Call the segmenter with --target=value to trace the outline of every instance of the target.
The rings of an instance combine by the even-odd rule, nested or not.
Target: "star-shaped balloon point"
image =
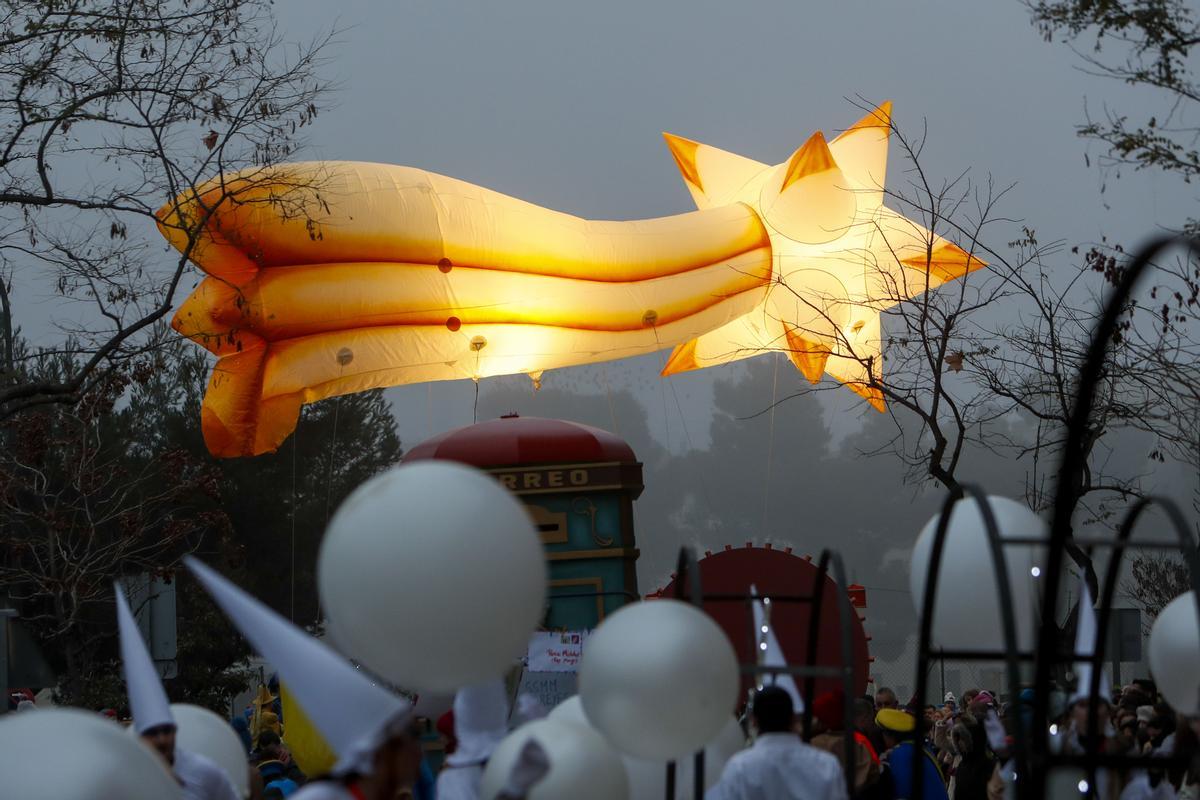
[[[882,332],[879,312],[986,265],[981,259],[883,205],[892,105],[887,101],[829,142],[817,131],[783,163],[773,166],[664,132],[664,136],[698,209],[740,203],[751,206],[764,222],[771,242],[773,282],[760,305],[751,313],[676,347],[664,368],[664,375],[730,362],[771,350],[782,351],[813,384],[826,373],[866,399],[876,410],[885,411],[882,372]]]

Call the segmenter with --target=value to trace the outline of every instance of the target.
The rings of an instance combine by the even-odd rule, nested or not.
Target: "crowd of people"
[[[707,800],[838,800],[849,797],[865,800],[899,800],[916,797],[914,773],[918,760],[923,774],[920,797],[930,800],[998,800],[1012,796],[1016,772],[1013,760],[1014,736],[1027,735],[1032,716],[1033,691],[1027,688],[1011,702],[1001,702],[995,691],[971,689],[958,698],[947,692],[943,704],[919,707],[914,699],[902,707],[893,690],[881,687],[874,695],[852,699],[853,718],[846,720],[844,695],[839,691],[825,692],[813,701],[811,741],[806,745],[799,736],[801,715],[795,714],[790,694],[771,685],[757,693],[751,714],[757,736],[752,747],[731,759],[718,785],[708,792]],[[1092,796],[1104,800],[1197,800],[1200,796],[1200,718],[1178,715],[1160,699],[1154,682],[1145,678],[1109,692],[1106,688],[1096,700],[1098,741],[1092,751],[1135,757],[1133,765],[1121,769],[1101,768],[1092,777],[1096,785],[1089,787],[1087,772],[1066,770],[1047,792],[1048,797]],[[1052,693],[1050,740],[1056,751],[1081,755],[1087,751],[1089,699],[1084,691]],[[846,785],[846,725],[854,748],[852,789]],[[919,725],[922,754],[914,759],[913,732]]]
[[[945,696],[940,704],[922,705],[915,697],[903,704],[891,688],[849,699],[837,688],[813,696],[807,716],[796,684],[779,674],[755,693],[743,719],[747,746],[730,756],[705,800],[992,800],[1013,797],[1019,774],[1014,743],[1048,735],[1052,751],[1062,754],[1120,756],[1122,763],[1085,770],[1078,762],[1051,773],[1043,796],[1108,800],[1200,800],[1200,716],[1178,715],[1163,701],[1153,680],[1143,679],[1112,688],[1102,674],[1093,697],[1089,661],[1075,665],[1075,691],[1052,691],[1048,731],[1033,731],[1033,690],[1027,687],[1012,698],[982,688]],[[205,587],[252,645],[270,662],[333,756],[316,776],[307,776],[289,751],[279,683],[264,685],[248,708],[229,722],[245,754],[222,764],[177,744],[178,721],[123,594],[117,594],[118,627],[132,729],[166,764],[188,800],[236,800],[240,783],[255,800],[479,800],[488,766],[504,778],[501,791],[490,791],[489,800],[522,800],[553,768],[544,745],[531,736],[511,761],[491,763],[495,750],[517,724],[545,715],[547,709],[519,697],[514,709],[502,678],[459,689],[451,713],[436,721],[419,718],[411,702],[376,682],[345,659],[206,568],[193,566]],[[31,691],[9,697],[12,711],[39,713]],[[435,771],[428,744],[435,729],[441,735],[444,758]],[[1077,653],[1088,653],[1093,645],[1077,634]]]
[[[922,797],[928,800],[1001,800],[1012,795],[1014,737],[1032,719],[1032,689],[1023,690],[1014,701],[1003,703],[995,690],[970,689],[958,697],[948,692],[941,704],[918,708],[914,699],[903,705],[889,687],[851,700],[852,716],[847,721],[845,698],[840,689],[821,693],[812,702],[810,741],[802,740],[803,717],[786,690],[769,685],[757,692],[746,719],[749,747],[729,760],[718,783],[706,792],[706,800],[901,800],[915,797],[912,731],[921,724]],[[1171,761],[1139,768],[1099,770],[1091,795],[1102,800],[1200,800],[1200,717],[1180,716],[1161,700],[1153,680],[1139,679],[1097,697],[1099,748],[1104,753],[1148,757],[1169,757]],[[467,692],[456,704],[459,720],[451,710],[436,720],[414,720],[408,731],[415,757],[398,790],[397,800],[453,800],[471,795],[491,751],[505,733],[504,717],[484,723],[479,718],[505,704]],[[279,800],[292,797],[309,781],[286,745],[277,683],[273,679],[231,724],[245,746],[252,800]],[[1085,750],[1090,702],[1083,691],[1068,695],[1052,693],[1050,737],[1063,752],[1082,754]],[[196,797],[227,797],[225,788],[195,755],[182,753],[175,747],[172,722],[147,726],[141,735],[177,769],[192,772],[218,788]],[[9,694],[10,712],[37,710],[31,691]],[[426,753],[429,729],[437,733],[442,754],[437,775]],[[853,786],[849,789],[845,774],[847,726],[854,751]],[[103,709],[104,716],[117,717],[114,709]]]
[[[845,698],[840,689],[819,694],[812,703],[810,741],[801,738],[802,719],[788,692],[772,685],[757,692],[746,721],[750,746],[729,760],[718,783],[707,791],[705,800],[901,800],[915,797],[913,731],[920,724],[922,784],[920,796],[929,800],[999,800],[1011,796],[1013,743],[1018,726],[1030,724],[1033,691],[1026,689],[1013,702],[1002,702],[996,691],[971,689],[958,698],[948,692],[940,705],[903,704],[889,687],[851,700],[852,717],[847,721]],[[1104,691],[1097,703],[1102,752],[1142,756],[1171,756],[1173,766],[1100,771],[1092,795],[1103,800],[1200,800],[1200,719],[1176,715],[1158,696],[1153,680],[1138,680],[1110,694]],[[437,720],[419,720],[416,729],[436,730],[445,756],[438,777],[424,756],[398,797],[414,800],[436,800],[441,786],[443,800],[461,797],[460,785],[476,786],[490,750],[505,733],[504,721],[481,726],[479,716],[496,703],[474,702],[469,694],[458,705],[460,720],[450,711]],[[232,722],[240,732],[254,726],[253,744],[247,734],[247,758],[255,771],[252,798],[290,798],[307,781],[281,737],[281,712],[276,694],[260,697]],[[1087,733],[1088,699],[1081,692],[1069,697],[1053,694],[1051,736],[1065,752],[1083,753]],[[849,789],[845,775],[847,726],[854,751],[853,787]]]

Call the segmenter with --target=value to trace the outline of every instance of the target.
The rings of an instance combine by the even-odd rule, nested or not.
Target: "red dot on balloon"
[[[437,264],[439,270],[443,273],[447,273],[451,271],[453,265],[449,258],[441,258]]]
[[[451,316],[446,321],[446,327],[453,332],[458,331],[461,327],[461,320],[455,316]]]

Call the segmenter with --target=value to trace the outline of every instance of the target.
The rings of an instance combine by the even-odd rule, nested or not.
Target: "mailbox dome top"
[[[413,447],[403,456],[406,462],[423,459],[451,460],[482,468],[551,464],[602,463],[637,464],[636,455],[628,443],[610,432],[571,421],[533,417],[522,417],[511,413],[500,418],[454,429],[433,437]]]

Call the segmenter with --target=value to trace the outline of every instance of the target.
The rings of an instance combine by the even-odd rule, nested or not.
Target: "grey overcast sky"
[[[1195,198],[1171,178],[1148,173],[1125,174],[1102,195],[1103,174],[1085,163],[1086,144],[1073,131],[1088,110],[1102,112],[1106,103],[1134,113],[1153,108],[1153,99],[1081,72],[1079,58],[1063,45],[1044,42],[1017,0],[950,0],[905,2],[730,0],[504,0],[284,0],[276,6],[284,35],[302,39],[335,25],[342,31],[330,52],[329,76],[340,84],[334,103],[310,131],[306,157],[402,163],[461,178],[549,207],[592,218],[627,219],[680,213],[693,207],[659,132],[666,130],[772,163],[783,160],[816,129],[834,133],[862,115],[847,98],[893,99],[897,122],[912,134],[929,125],[923,164],[934,176],[951,177],[968,168],[975,179],[1017,184],[1000,210],[1025,221],[1045,240],[1092,241],[1103,235],[1128,242],[1179,218],[1178,206]],[[630,389],[650,414],[652,434],[674,449],[707,442],[713,374],[679,375],[668,403],[656,376],[662,356],[548,374],[546,384],[592,391]],[[463,382],[392,389],[403,438],[409,445],[436,431],[471,421],[475,387]],[[890,184],[904,179],[894,147]],[[537,414],[537,400],[532,398],[517,410]],[[664,406],[687,426],[664,418]]]

